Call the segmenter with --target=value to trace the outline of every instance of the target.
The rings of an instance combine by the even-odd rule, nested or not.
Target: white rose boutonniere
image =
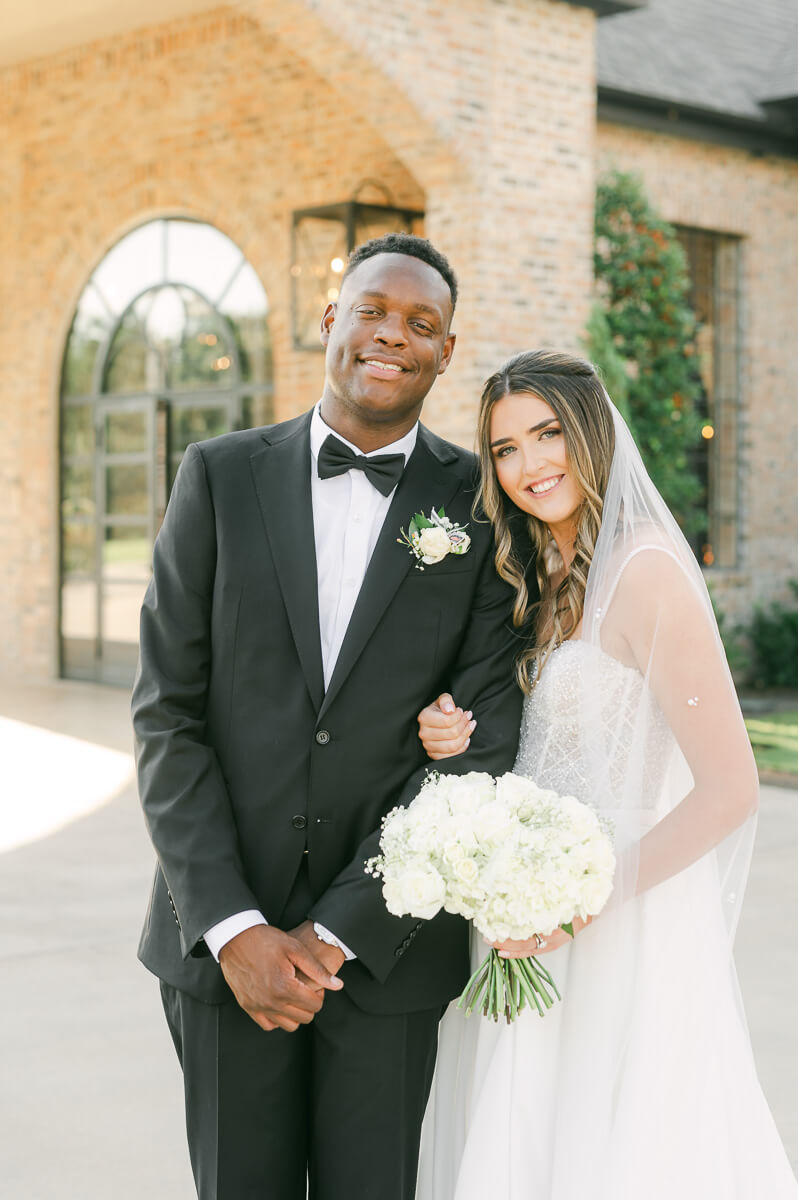
[[[415,514],[409,524],[407,532],[402,528],[398,542],[407,546],[411,553],[417,560],[416,567],[422,571],[425,565],[433,565],[441,561],[449,554],[464,555],[470,547],[471,541],[470,537],[465,531],[468,525],[457,525],[445,516],[444,508],[438,510],[432,509],[428,518],[420,513]]]

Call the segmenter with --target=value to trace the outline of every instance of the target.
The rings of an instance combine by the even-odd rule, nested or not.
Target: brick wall
[[[798,161],[756,155],[744,150],[702,143],[600,122],[596,131],[599,167],[615,166],[642,174],[648,194],[663,216],[672,222],[741,237],[741,316],[742,356],[738,530],[740,555],[737,569],[712,569],[706,574],[721,605],[733,621],[747,620],[754,602],[785,597],[787,579],[798,578],[798,488],[795,481],[798,458],[798,338],[795,328],[798,305]]]
[[[0,670],[45,678],[57,671],[58,571],[58,404],[60,361],[75,303],[92,269],[123,233],[155,216],[185,214],[213,223],[236,241],[258,272],[269,295],[277,415],[285,418],[315,402],[323,380],[322,355],[291,350],[289,320],[290,212],[299,208],[347,198],[363,178],[378,178],[398,202],[427,209],[427,232],[452,258],[463,285],[455,365],[433,392],[427,416],[437,430],[470,444],[480,383],[505,355],[519,348],[544,343],[575,347],[589,303],[594,134],[593,13],[555,0],[468,1],[433,5],[412,0],[391,14],[371,0],[248,2],[86,46],[0,72],[0,254],[3,265],[0,360],[3,364],[0,551],[4,571],[0,617]]]
[[[325,0],[324,5],[295,0],[240,0],[238,7],[310,64],[357,109],[363,107],[425,191],[426,234],[451,257],[463,285],[456,327],[460,340],[452,367],[431,396],[426,410],[431,424],[454,439],[471,445],[477,399],[484,379],[507,355],[536,343],[576,349],[589,302],[592,265],[592,210],[595,125],[595,14],[576,5],[542,0],[458,0],[458,4],[410,0],[391,11],[371,0]]]

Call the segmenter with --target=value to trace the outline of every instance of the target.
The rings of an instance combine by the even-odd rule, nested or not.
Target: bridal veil
[[[581,637],[562,644],[545,662],[526,706],[517,769],[594,805],[613,833],[618,861],[614,893],[605,911],[571,943],[544,957],[564,996],[543,1019],[528,1011],[509,1027],[451,1008],[442,1022],[438,1064],[423,1134],[418,1200],[474,1200],[487,1194],[506,1200],[707,1200],[797,1200],[797,1186],[756,1076],[731,954],[750,859],[758,791],[756,768],[702,573],[683,535],[645,470],[629,429],[613,405],[615,447],[599,533],[588,574]],[[475,938],[474,959],[485,952]]]

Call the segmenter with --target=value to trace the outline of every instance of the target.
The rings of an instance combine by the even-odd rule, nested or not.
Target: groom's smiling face
[[[357,444],[353,433],[398,436],[412,426],[435,379],[446,370],[454,348],[455,335],[448,331],[453,309],[449,287],[439,272],[422,260],[400,253],[381,253],[360,263],[344,280],[338,302],[327,307],[322,320],[321,339],[326,348],[326,379],[321,408],[326,421]]]

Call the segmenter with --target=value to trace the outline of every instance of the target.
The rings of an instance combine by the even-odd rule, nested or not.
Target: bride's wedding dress
[[[437,1067],[423,1132],[417,1200],[785,1200],[798,1197],[797,1186],[757,1079],[731,959],[725,896],[714,852],[651,889],[612,905],[569,944],[543,957],[564,998],[542,1018],[528,1009],[510,1026],[450,1007],[442,1022]],[[554,650],[525,706],[516,771],[533,777],[540,785],[599,805],[614,823],[618,845],[635,844],[661,817],[673,789],[674,737],[642,674],[588,641],[573,640]],[[592,744],[600,743],[608,778],[597,790]],[[471,944],[474,967],[487,950],[476,933]],[[722,741],[707,751],[723,757]],[[593,696],[586,722],[585,699]]]

